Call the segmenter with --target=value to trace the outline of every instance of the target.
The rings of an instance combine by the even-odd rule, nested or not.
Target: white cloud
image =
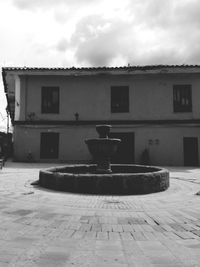
[[[69,46],[69,44],[68,40],[67,40],[64,38],[62,38],[57,44],[56,46],[57,50],[61,52],[65,52]]]
[[[111,64],[115,57],[123,55],[123,51],[126,46],[127,36],[129,32],[130,25],[129,22],[118,19],[113,20],[105,19],[101,16],[94,15],[81,19],[78,24],[75,31],[72,36],[70,44],[71,46],[76,48],[75,52],[75,56],[77,61],[87,65],[94,66],[107,66]]]
[[[69,6],[70,5],[80,5],[93,3],[97,1],[98,0],[55,0],[57,1],[53,0],[12,0],[15,6],[19,8],[20,9],[26,9],[33,10],[43,8],[53,8],[59,5],[65,5]]]
[[[30,30],[29,36],[30,40],[25,49],[20,50],[17,44],[18,61],[29,57],[28,61],[40,65],[39,57],[43,63],[52,61],[52,66],[56,61],[66,62],[65,57],[70,54],[70,63],[74,57],[74,62],[78,65],[110,65],[114,63],[118,65],[118,58],[120,63],[134,62],[136,64],[174,63],[181,64],[182,62],[193,63],[199,63],[198,48],[198,44],[200,40],[199,34],[200,18],[199,14],[200,6],[199,0],[129,0],[103,0],[101,1],[93,0],[12,0],[18,11],[23,10],[35,11],[27,14],[21,13],[27,21],[25,28]],[[28,33],[21,30],[23,25],[18,20],[18,29],[23,40]],[[31,51],[38,54],[31,60]],[[48,59],[44,60],[48,53]],[[21,53],[21,59],[18,58]]]

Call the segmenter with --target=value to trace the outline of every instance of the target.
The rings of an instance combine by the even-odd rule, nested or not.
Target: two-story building
[[[118,137],[122,139],[122,143],[117,154],[113,159],[113,162],[130,163],[142,163],[144,160],[154,165],[160,165],[199,166],[200,114],[200,66],[166,66],[157,66],[106,68],[12,68],[8,67],[2,69],[4,87],[8,102],[9,110],[14,130],[14,158],[18,161],[24,161],[31,160],[41,162],[46,161],[57,162],[89,162],[91,158],[86,145],[84,139],[97,137],[95,125],[100,124],[112,124],[111,137]]]

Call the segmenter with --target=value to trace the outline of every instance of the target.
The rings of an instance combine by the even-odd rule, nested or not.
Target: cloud
[[[148,64],[176,64],[176,62],[182,60],[180,50],[178,52],[175,44],[170,43],[170,37],[161,31],[147,28],[142,24],[138,24],[134,23],[134,20],[122,20],[120,17],[112,20],[106,19],[101,16],[93,15],[84,18],[80,20],[72,36],[71,40],[68,44],[68,47],[74,48],[76,61],[83,65],[96,66],[102,66],[117,65],[117,59],[122,65],[126,65],[129,63],[133,65]],[[57,47],[58,50],[59,45]]]
[[[93,15],[81,19],[77,25],[76,29],[72,36],[70,43],[71,47],[75,47],[75,56],[78,62],[80,62],[91,65],[99,66],[106,65],[110,65],[114,59],[122,54],[128,40],[128,35],[130,27],[130,23],[121,19],[117,19],[113,20],[106,19],[101,16]],[[130,38],[133,42],[134,37]]]
[[[68,9],[67,8],[66,6],[64,9],[62,9],[58,8],[54,9],[54,14],[55,20],[61,24],[62,24],[66,23],[69,19],[70,13]]]
[[[63,38],[57,43],[56,48],[56,50],[60,52],[65,52],[69,46],[69,42],[64,38]]]
[[[187,0],[183,1],[177,1],[176,0],[177,4],[174,9],[174,11],[173,22],[183,26],[187,26],[191,27],[192,26],[199,27],[200,25],[200,18],[199,14],[200,6],[200,1],[196,0]]]
[[[173,11],[173,4],[174,0],[168,0],[164,1],[156,0],[144,0],[142,1],[136,0],[129,3],[129,15],[133,14],[136,23],[139,24],[145,25],[148,27],[165,27],[170,21],[171,15]]]
[[[57,1],[53,0],[13,0],[14,5],[20,9],[31,10],[33,10],[41,8],[49,8],[56,7],[60,5],[64,5],[68,6],[73,5],[79,5],[90,4],[97,1],[98,0],[55,0]]]
[[[136,0],[129,3],[129,16],[133,16],[136,23],[144,25],[148,28],[154,28],[161,29],[165,31],[169,30],[172,31],[176,30],[177,28],[190,27],[200,27],[200,18],[199,14],[200,6],[200,0],[167,0],[163,1],[157,0]]]
[[[50,40],[49,50],[53,54],[52,50],[54,49],[56,55],[61,58],[63,62],[67,62],[68,55],[70,55],[70,62],[74,62],[78,65],[101,66],[135,64],[133,65],[158,64],[200,64],[199,46],[200,40],[200,15],[199,17],[200,4],[199,0],[128,0],[121,1],[115,0],[93,0],[12,0],[16,6],[20,9],[30,10],[41,9],[47,10],[51,8],[53,16],[48,16],[52,21],[56,21],[59,28],[55,28],[59,34],[54,36],[55,40]],[[44,39],[40,45],[47,46]],[[47,22],[47,26],[52,29]],[[48,36],[53,36],[52,33]],[[52,44],[55,44],[53,48]]]

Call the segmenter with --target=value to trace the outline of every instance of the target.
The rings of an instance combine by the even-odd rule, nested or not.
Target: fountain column
[[[85,140],[86,143],[90,152],[97,164],[96,173],[104,174],[109,173],[107,174],[112,173],[110,161],[111,161],[111,156],[118,151],[117,150],[118,144],[122,141],[119,139],[110,138],[108,137],[111,127],[110,125],[98,125],[97,124],[96,129],[99,135],[99,138],[95,139],[91,139]]]

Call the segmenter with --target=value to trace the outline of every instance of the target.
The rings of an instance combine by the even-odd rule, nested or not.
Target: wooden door
[[[109,137],[112,138],[117,138],[121,139],[121,143],[120,143],[117,151],[115,155],[112,157],[111,162],[114,163],[134,163],[134,134],[133,132],[129,133],[124,133],[121,132],[117,133],[110,133]]]
[[[183,140],[184,159],[184,166],[198,166],[198,138],[196,137],[184,137]]]
[[[59,150],[59,133],[41,133],[41,137],[40,154],[40,158],[43,159],[56,159],[58,158]]]

